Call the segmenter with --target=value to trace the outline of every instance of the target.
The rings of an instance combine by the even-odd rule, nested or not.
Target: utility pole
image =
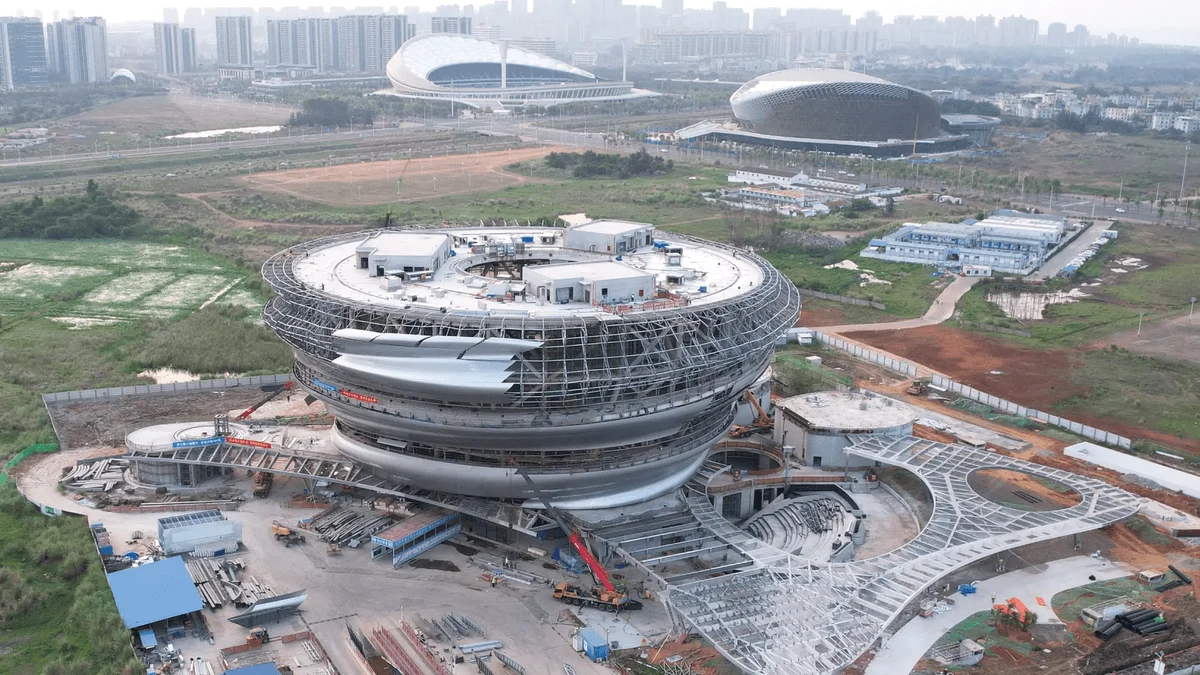
[[[1183,200],[1185,196],[1186,174],[1191,141],[1188,141],[1185,146],[1185,155],[1183,167],[1183,171],[1181,181],[1180,200]]]

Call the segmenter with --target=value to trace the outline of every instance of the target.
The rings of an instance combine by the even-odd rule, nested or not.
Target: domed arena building
[[[510,45],[505,41],[489,41],[466,35],[438,33],[419,36],[404,43],[388,63],[385,71],[393,88],[378,93],[412,99],[450,101],[475,108],[498,110],[530,105],[551,106],[577,102],[613,101],[655,96],[653,92],[635,89],[630,81],[606,81],[589,72],[542,54]]]
[[[954,151],[970,147],[973,141],[967,134],[944,134],[939,103],[925,93],[866,74],[834,69],[793,69],[764,74],[742,85],[730,98],[733,120],[727,122],[705,121],[675,132],[680,140],[686,142],[731,142],[791,149],[885,157]]]

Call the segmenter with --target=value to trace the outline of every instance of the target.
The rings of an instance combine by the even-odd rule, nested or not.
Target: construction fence
[[[873,301],[869,301],[864,299],[838,295],[801,287],[797,287],[798,292],[802,295],[840,303],[862,306],[869,306],[881,310],[886,310],[886,304]]]
[[[292,379],[292,374],[271,375],[203,380],[164,384],[140,385],[42,394],[43,402],[47,405],[60,402],[93,400],[97,399],[136,396],[218,390],[241,386],[260,386],[283,385]]]
[[[856,358],[876,364],[903,375],[914,378],[918,373],[917,366],[909,362],[893,358],[882,353],[873,351],[858,344],[825,334],[819,331],[813,331],[814,337],[821,344],[844,352]]]
[[[933,375],[930,382],[933,386],[989,406],[998,411],[1058,427],[1080,436],[1112,446],[1128,450],[1132,449],[1132,439],[1102,430],[1055,415],[1036,410],[983,392],[940,375]]]
[[[0,471],[0,486],[6,485],[8,479],[8,471],[30,455],[40,453],[47,453],[56,452],[59,448],[58,444],[50,443],[52,444],[38,444],[32,445],[22,450],[6,463]]]

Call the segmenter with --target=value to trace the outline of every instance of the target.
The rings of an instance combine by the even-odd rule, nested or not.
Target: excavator
[[[743,438],[754,433],[768,433],[772,431],[774,427],[774,421],[772,417],[765,412],[755,396],[749,389],[744,392],[744,397],[751,405],[755,411],[755,419],[748,425],[734,425],[727,434],[733,438]]]
[[[615,587],[608,573],[591,552],[579,532],[572,528],[561,514],[540,491],[526,470],[514,462],[516,469],[542,504],[545,510],[555,521],[567,537],[570,544],[587,566],[595,578],[603,587],[588,590],[565,582],[560,582],[554,587],[553,598],[566,603],[582,607],[589,607],[612,612],[642,609],[643,605]]]

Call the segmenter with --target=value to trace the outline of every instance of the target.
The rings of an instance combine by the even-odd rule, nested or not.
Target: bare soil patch
[[[1054,489],[1029,474],[1005,469],[986,469],[973,472],[968,476],[968,484],[989,501],[1029,511],[1051,511],[1071,507],[1080,503],[1081,498],[1078,493],[1064,486]]]
[[[246,407],[263,398],[264,392],[259,387],[242,386],[214,391],[202,391],[163,395],[153,395],[95,399],[84,402],[56,403],[48,407],[61,441],[65,447],[78,447],[96,445],[112,447],[123,446],[125,434],[138,428],[154,424],[209,419],[215,414]]]
[[[1056,402],[1075,396],[1084,396],[1089,392],[1070,380],[1071,356],[1067,350],[1044,350],[1025,348],[1010,342],[938,326],[929,326],[901,331],[871,331],[848,333],[849,337],[927,366],[945,374],[960,382],[997,396],[1043,410],[1051,410]]]
[[[502,188],[540,180],[506,171],[505,167],[516,162],[538,159],[565,148],[536,147],[485,153],[417,158],[265,173],[244,177],[242,182],[261,190],[286,194],[307,200],[337,206],[345,206],[415,201],[438,196],[497,190]]]
[[[120,137],[139,135],[152,137],[164,131],[194,131],[285,124],[291,109],[280,106],[171,94],[166,96],[138,97],[100,106],[67,118],[55,126],[83,133],[109,131]],[[104,140],[104,136],[93,137],[88,133],[89,140]]]

